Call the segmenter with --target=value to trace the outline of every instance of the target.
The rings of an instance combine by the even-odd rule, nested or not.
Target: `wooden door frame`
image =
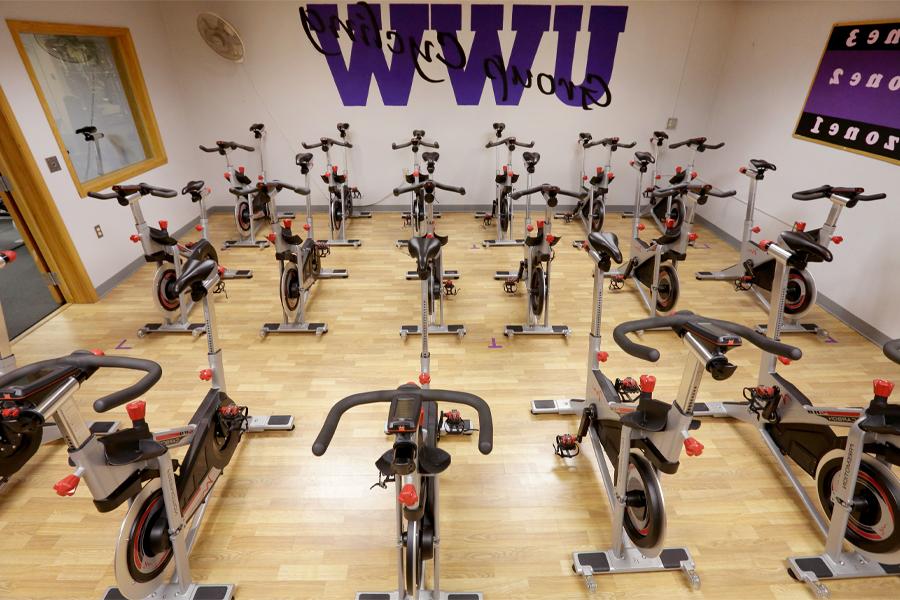
[[[99,299],[96,291],[66,228],[57,207],[20,128],[2,87],[0,87],[0,170],[11,183],[16,201],[14,209],[29,231],[23,233],[23,240],[33,242],[49,269],[56,273],[60,290],[65,300],[71,303],[93,303]]]

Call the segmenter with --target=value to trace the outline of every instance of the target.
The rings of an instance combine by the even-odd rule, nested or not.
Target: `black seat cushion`
[[[622,260],[622,255],[618,245],[618,238],[614,233],[608,232],[591,232],[588,237],[588,242],[592,249],[602,257],[607,257],[620,264]]]
[[[176,280],[175,287],[176,293],[180,293],[189,288],[195,283],[204,281],[218,266],[216,262],[212,260],[198,260],[191,258],[185,263],[181,277]]]
[[[810,262],[831,262],[833,259],[832,253],[825,247],[815,241],[807,232],[787,231],[781,234],[781,239],[795,255],[801,255],[797,258]]]
[[[637,161],[645,165],[649,164],[654,162],[653,156],[649,152],[641,151],[637,151],[634,155]]]
[[[182,194],[185,195],[192,193],[199,193],[204,187],[206,183],[202,180],[193,180],[188,182],[182,190]]]

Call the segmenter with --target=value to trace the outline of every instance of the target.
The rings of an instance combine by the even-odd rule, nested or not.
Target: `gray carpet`
[[[21,238],[9,221],[0,221],[0,250],[16,250],[17,260],[0,270],[0,297],[10,337],[14,338],[58,308],[59,305],[55,302],[38,270],[33,258],[24,245],[17,246],[15,242]]]

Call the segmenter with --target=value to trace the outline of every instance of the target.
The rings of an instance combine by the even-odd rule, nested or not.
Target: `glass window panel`
[[[55,35],[22,32],[21,40],[54,120],[56,126],[79,180],[84,182],[145,160],[149,155],[135,122],[130,100],[121,76],[113,39],[101,36]]]

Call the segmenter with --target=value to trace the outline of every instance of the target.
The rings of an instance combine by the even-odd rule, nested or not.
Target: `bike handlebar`
[[[470,406],[478,411],[479,425],[479,451],[485,455],[491,453],[493,438],[492,418],[490,408],[486,402],[479,397],[469,393],[445,390],[423,389],[393,389],[359,393],[344,398],[332,406],[312,447],[313,455],[322,456],[327,450],[335,434],[341,418],[346,411],[354,407],[367,404],[389,402],[397,395],[417,395],[425,402],[443,401]]]
[[[96,412],[102,413],[138,398],[154,386],[161,379],[162,370],[159,364],[153,361],[121,356],[97,356],[88,352],[77,352],[67,356],[31,363],[0,376],[0,387],[4,387],[47,369],[57,370],[67,367],[83,369],[118,368],[142,371],[146,373],[139,381],[125,388],[102,397],[94,401],[93,407]]]
[[[314,144],[308,144],[305,142],[301,142],[302,147],[305,149],[311,149],[318,148],[322,147],[326,145],[334,145],[349,148],[353,147],[352,143],[335,140],[331,138],[326,137],[322,137],[318,143]]]
[[[511,144],[518,147],[533,148],[536,143],[533,141],[529,143],[518,142],[516,137],[508,137],[494,142],[490,142],[486,144],[485,148],[491,148],[503,145]]]
[[[271,180],[263,182],[257,182],[257,189],[268,186],[274,186],[277,192],[283,189],[287,189],[304,196],[308,195],[311,193],[309,189],[305,187],[297,185],[293,185],[279,180]]]
[[[411,184],[402,186],[401,186],[393,190],[393,195],[398,196],[401,194],[418,190],[424,188],[427,193],[432,193],[435,188],[456,193],[464,196],[466,192],[464,187],[460,187],[452,186],[431,180]]]
[[[614,329],[613,336],[616,343],[629,355],[651,362],[655,362],[659,360],[660,355],[658,350],[632,341],[627,334],[638,331],[670,327],[676,332],[690,322],[705,322],[726,330],[740,337],[767,352],[794,360],[802,358],[802,351],[798,348],[769,338],[752,329],[736,323],[709,318],[686,311],[680,311],[674,315],[648,318],[622,323]]]
[[[89,192],[87,196],[97,199],[123,199],[133,194],[138,193],[143,196],[149,194],[157,197],[168,198],[172,198],[178,195],[177,191],[166,188],[157,187],[144,183],[130,185],[118,185],[112,186],[112,193]]]
[[[888,342],[884,345],[883,350],[885,356],[894,362],[900,364],[900,339],[896,339]]]
[[[439,143],[435,141],[436,142],[429,142],[425,141],[420,138],[411,138],[408,142],[400,143],[392,143],[391,146],[393,150],[403,149],[414,145],[427,147],[434,149],[439,149]]]
[[[853,202],[853,205],[860,201],[872,201],[886,198],[886,194],[882,193],[863,195],[864,188],[860,187],[835,187],[828,185],[824,185],[816,188],[796,192],[792,194],[792,198],[801,201],[808,201],[823,198],[829,198],[833,195],[842,196]]]
[[[227,150],[241,149],[250,152],[256,151],[253,147],[244,145],[233,141],[215,141],[216,147],[212,148],[206,147],[200,144],[198,148],[207,153],[218,152],[223,153]]]
[[[687,146],[692,147],[696,146],[699,151],[702,151],[710,149],[715,150],[724,147],[725,143],[721,142],[717,144],[706,144],[707,138],[705,137],[697,137],[670,144],[669,149],[676,149],[682,146]]]
[[[621,148],[632,148],[636,146],[636,142],[626,143],[620,143],[620,138],[616,137],[610,137],[592,141],[586,140],[583,145],[586,149],[597,145],[612,146],[614,150]]]
[[[554,198],[559,195],[567,196],[579,199],[583,199],[587,197],[588,192],[576,192],[560,189],[559,187],[544,183],[534,187],[517,191],[510,194],[510,198],[514,200],[518,199],[523,196],[539,192],[546,197],[547,196]],[[556,205],[552,203],[551,207]]]

